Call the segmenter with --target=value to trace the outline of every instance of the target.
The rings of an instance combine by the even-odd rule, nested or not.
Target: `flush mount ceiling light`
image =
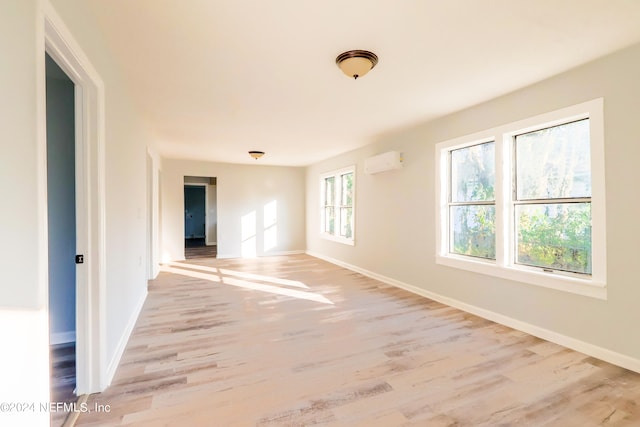
[[[352,50],[340,54],[336,59],[336,63],[341,70],[349,77],[356,79],[363,76],[373,68],[378,62],[378,57],[374,53],[364,50]]]
[[[250,151],[248,152],[251,157],[257,160],[258,159],[262,157],[265,153],[261,151]]]

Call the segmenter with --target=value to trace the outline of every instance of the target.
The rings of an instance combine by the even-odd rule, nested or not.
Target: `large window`
[[[516,250],[516,263],[540,267],[544,269],[586,274],[591,274],[591,181],[589,119],[576,121],[514,136],[515,170],[514,177],[516,190],[514,194]]]
[[[596,100],[439,144],[436,148],[438,189],[438,224],[437,261],[441,264],[606,299],[606,265],[604,191],[604,141],[602,117],[602,100]]]
[[[320,177],[321,211],[321,235],[326,238],[348,244],[353,244],[354,240],[354,204],[355,182],[355,168],[354,166],[324,174]]]

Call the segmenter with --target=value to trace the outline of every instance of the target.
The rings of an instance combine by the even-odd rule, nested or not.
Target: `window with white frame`
[[[349,244],[353,244],[354,240],[354,206],[355,184],[355,167],[351,166],[346,168],[324,174],[320,176],[321,212],[321,235],[326,238],[340,242]]]
[[[450,235],[449,244],[449,252],[456,254],[491,259],[495,259],[495,145],[493,141],[482,143],[449,151],[449,184],[448,201],[449,231]]]
[[[514,211],[515,263],[542,268],[546,271],[556,270],[582,274],[591,274],[591,182],[589,118],[516,135],[513,139],[514,151],[514,186],[513,199]]]
[[[604,177],[604,143],[602,98],[436,145],[438,191],[437,198],[438,213],[437,263],[599,298],[606,298],[606,267]]]

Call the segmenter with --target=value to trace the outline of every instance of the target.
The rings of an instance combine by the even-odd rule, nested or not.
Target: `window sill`
[[[470,259],[463,257],[452,255],[436,255],[436,263],[438,264],[496,277],[553,289],[585,296],[606,300],[607,298],[607,292],[606,283],[590,279],[583,279],[576,277],[572,277],[556,273],[541,272],[515,266],[502,266],[497,264],[493,261],[487,261],[479,259]]]
[[[321,233],[320,236],[321,238],[343,244],[353,246],[355,245],[354,239],[349,239],[342,237],[333,235],[326,233]]]

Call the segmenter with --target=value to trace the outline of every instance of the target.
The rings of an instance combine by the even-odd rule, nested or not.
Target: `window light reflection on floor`
[[[293,282],[299,287],[300,282],[290,281],[271,277],[240,272],[236,272],[229,270],[207,267],[207,272],[201,270],[206,267],[191,264],[182,264],[173,262],[161,266],[161,271],[205,280],[253,290],[259,291],[327,304],[334,304],[329,299],[317,293],[277,286],[258,282],[259,281],[291,286]],[[244,277],[251,280],[245,280],[237,277]],[[308,289],[307,285],[302,285]]]

